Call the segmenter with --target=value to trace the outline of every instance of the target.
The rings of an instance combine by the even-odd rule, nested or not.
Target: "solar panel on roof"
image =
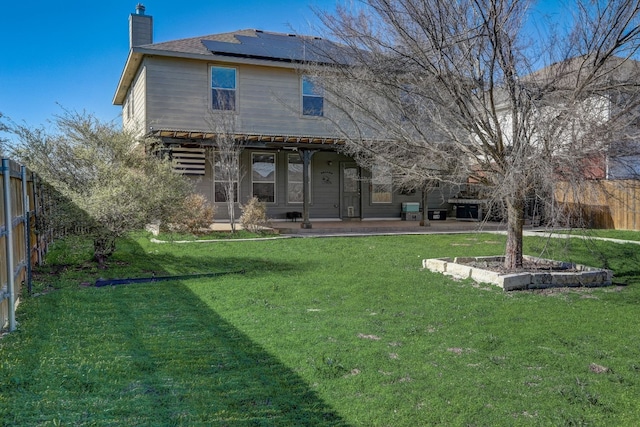
[[[240,35],[235,36],[240,43],[232,43],[209,40],[201,40],[205,47],[214,54],[251,57],[293,62],[338,63],[347,63],[340,54],[339,46],[332,42],[319,38],[305,37],[257,32],[255,37]]]

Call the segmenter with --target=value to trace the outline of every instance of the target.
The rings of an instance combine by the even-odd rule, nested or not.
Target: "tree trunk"
[[[511,270],[522,268],[523,264],[523,236],[524,214],[524,200],[518,199],[507,200],[507,237],[504,268]]]
[[[228,213],[231,229],[231,233],[235,233],[236,231],[235,205],[235,192],[234,183],[226,183],[227,187],[228,185],[227,192],[227,207]]]
[[[98,267],[102,269],[106,268],[106,261],[108,257],[112,255],[115,250],[115,238],[108,236],[104,236],[100,237],[96,237],[94,240],[94,260],[98,263]]]
[[[428,216],[428,196],[431,186],[431,182],[428,182],[422,186],[422,211],[423,209],[422,216],[422,220],[420,223],[421,226],[427,227],[431,225]]]

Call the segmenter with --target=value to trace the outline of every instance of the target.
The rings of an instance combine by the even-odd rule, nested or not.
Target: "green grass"
[[[573,229],[569,231],[564,231],[560,233],[568,234],[581,235],[591,237],[610,238],[615,239],[635,241],[640,241],[640,231],[626,230],[600,229]]]
[[[245,230],[236,230],[235,232],[225,231],[213,231],[196,235],[185,233],[179,233],[165,232],[159,233],[156,238],[157,240],[173,242],[180,241],[214,240],[252,239],[277,236],[278,235],[269,230],[259,233],[252,232]]]
[[[636,246],[595,241],[525,238],[526,253],[614,269],[619,286],[600,289],[505,293],[494,287],[455,280],[420,269],[422,258],[501,254],[505,238],[488,234],[361,237],[183,244],[153,244],[143,235],[121,243],[106,272],[89,263],[90,247],[75,239],[58,243],[52,251],[35,287],[39,296],[25,298],[18,311],[19,330],[0,339],[0,425],[146,425],[295,426],[542,425],[640,425],[640,319],[640,254]],[[100,277],[108,278],[241,270],[247,273],[189,280],[99,288],[79,286]],[[592,372],[592,363],[609,369],[604,373]]]

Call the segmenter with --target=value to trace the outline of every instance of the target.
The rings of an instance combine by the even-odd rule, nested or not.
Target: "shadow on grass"
[[[267,257],[263,258],[248,257],[243,253],[236,255],[226,252],[214,254],[200,252],[204,247],[197,244],[189,244],[185,245],[177,244],[173,245],[171,253],[164,252],[156,249],[163,249],[168,247],[164,244],[156,246],[152,245],[148,248],[142,248],[135,241],[128,239],[118,245],[123,249],[116,253],[111,264],[115,268],[111,268],[105,274],[115,277],[114,275],[123,274],[117,267],[119,263],[124,263],[124,272],[131,272],[139,274],[152,273],[158,275],[176,275],[196,273],[232,271],[244,270],[250,274],[260,274],[264,272],[277,272],[300,271],[306,268],[304,263],[285,262],[281,261],[275,262]],[[151,251],[147,251],[150,247]]]
[[[640,285],[640,248],[635,244],[625,244],[608,242],[595,239],[549,239],[538,238],[529,240],[529,248],[535,253],[541,253],[555,259],[567,260],[599,268],[605,268],[614,271],[614,284],[627,285]],[[571,258],[567,259],[570,252]]]
[[[26,301],[20,331],[7,338],[0,350],[0,359],[11,363],[2,364],[0,425],[184,425],[347,426],[346,422],[330,407],[296,374],[216,313],[179,281],[97,288],[62,286],[62,291],[48,293]],[[117,259],[113,260],[114,269],[107,274],[139,274],[147,269],[172,274],[209,270],[246,268],[252,275],[301,267],[251,258],[222,257],[205,266],[197,256],[149,255],[128,240],[124,256],[134,254],[127,263]],[[68,284],[76,282],[77,274],[90,275],[86,269],[61,272],[60,280]]]
[[[309,387],[301,378],[215,313],[186,287],[176,282],[163,284],[127,287],[113,290],[123,297],[123,322],[132,325],[126,338],[131,350],[137,355],[136,370],[141,374],[130,383],[129,390],[136,390],[134,394],[151,394],[157,411],[164,413],[163,422],[174,418],[174,414],[184,414],[184,421],[235,425],[239,422],[255,425],[328,426],[346,425]]]

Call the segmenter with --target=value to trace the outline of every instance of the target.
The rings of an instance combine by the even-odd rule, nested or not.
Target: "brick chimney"
[[[137,46],[149,44],[153,44],[153,20],[151,16],[145,15],[145,6],[139,2],[136,7],[136,12],[131,14],[129,20],[129,30],[130,48]]]

